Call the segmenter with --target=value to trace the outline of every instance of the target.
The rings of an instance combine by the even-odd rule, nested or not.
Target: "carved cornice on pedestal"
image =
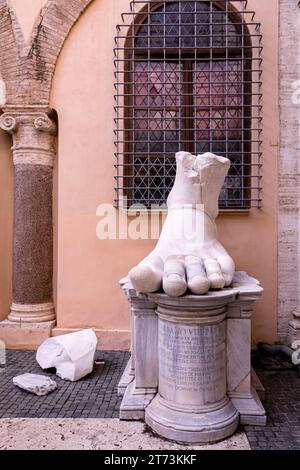
[[[14,164],[33,165],[41,165],[53,167],[56,155],[56,146],[55,137],[57,134],[57,126],[55,121],[45,112],[29,110],[9,110],[0,117],[0,127],[5,131],[13,135],[13,148],[12,146]]]

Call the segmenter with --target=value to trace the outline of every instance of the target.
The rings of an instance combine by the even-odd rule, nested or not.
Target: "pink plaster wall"
[[[118,286],[118,280],[126,274],[130,268],[147,254],[154,244],[150,241],[99,241],[96,236],[96,208],[100,203],[113,201],[114,196],[113,93],[113,54],[115,26],[120,20],[120,14],[129,9],[129,0],[95,0],[75,26],[66,42],[58,63],[53,86],[51,104],[59,114],[59,142],[57,196],[57,216],[55,224],[57,235],[55,272],[56,280],[56,304],[59,329],[92,326],[101,330],[122,331],[129,329],[129,311],[128,304]],[[263,209],[251,211],[250,215],[236,216],[221,216],[218,222],[221,240],[236,261],[238,269],[245,270],[259,279],[265,289],[264,299],[258,303],[254,314],[253,331],[254,340],[274,341],[276,337],[277,315],[277,163],[278,139],[278,0],[252,0],[249,5],[257,11],[257,20],[262,22],[262,30],[264,37],[264,71],[263,78],[264,130]],[[118,347],[117,341],[112,347]]]

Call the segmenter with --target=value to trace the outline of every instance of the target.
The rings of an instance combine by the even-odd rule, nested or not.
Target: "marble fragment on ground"
[[[18,387],[28,392],[39,396],[43,396],[48,394],[54,391],[57,387],[57,383],[48,377],[46,376],[27,373],[13,378],[13,383]]]
[[[43,369],[56,368],[56,372],[59,377],[64,380],[75,381],[79,380],[89,374],[93,371],[97,342],[97,337],[95,333],[92,329],[81,330],[81,331],[48,339],[44,341],[37,351],[36,360]]]

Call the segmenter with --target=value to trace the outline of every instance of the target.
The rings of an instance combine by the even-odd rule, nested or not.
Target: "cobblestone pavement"
[[[300,378],[297,377],[297,373],[295,367],[283,356],[279,354],[272,356],[265,353],[263,355],[254,359],[254,367],[266,391],[266,399],[263,403],[268,415],[267,427],[245,426],[245,431],[247,435],[250,445],[253,450],[300,450]]]
[[[129,352],[97,352],[96,362],[105,361],[104,369],[97,365],[92,374],[78,382],[74,383],[60,380],[54,373],[42,371],[35,360],[35,353],[26,351],[7,351],[7,365],[5,369],[0,369],[0,418],[118,418],[118,412],[121,400],[117,395],[117,385],[129,358]],[[268,422],[266,427],[245,426],[245,430],[252,450],[300,450],[300,380],[293,365],[281,355],[272,356],[265,354],[254,358],[254,366],[266,390],[266,399],[264,403],[268,416]],[[58,382],[58,390],[45,397],[40,397],[24,392],[13,385],[12,380],[14,376],[26,372],[48,375]]]
[[[5,368],[0,370],[0,418],[117,418],[121,399],[117,395],[117,385],[129,358],[129,352],[96,352],[96,362],[105,361],[105,368],[96,365],[92,374],[75,383],[63,381],[53,373],[43,371],[36,362],[34,352],[24,351],[7,351],[7,363]],[[58,389],[45,397],[38,397],[21,390],[12,384],[13,377],[27,372],[50,376],[58,383]]]

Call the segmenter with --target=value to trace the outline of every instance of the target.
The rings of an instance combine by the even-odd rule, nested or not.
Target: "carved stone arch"
[[[15,14],[9,3],[9,0],[0,0],[0,39],[2,35],[0,54],[0,67],[2,78],[6,85],[6,106],[28,106],[47,107],[49,103],[51,87],[57,61],[65,41],[74,25],[88,6],[94,0],[49,0],[41,11],[33,31],[29,45],[27,45]]]

